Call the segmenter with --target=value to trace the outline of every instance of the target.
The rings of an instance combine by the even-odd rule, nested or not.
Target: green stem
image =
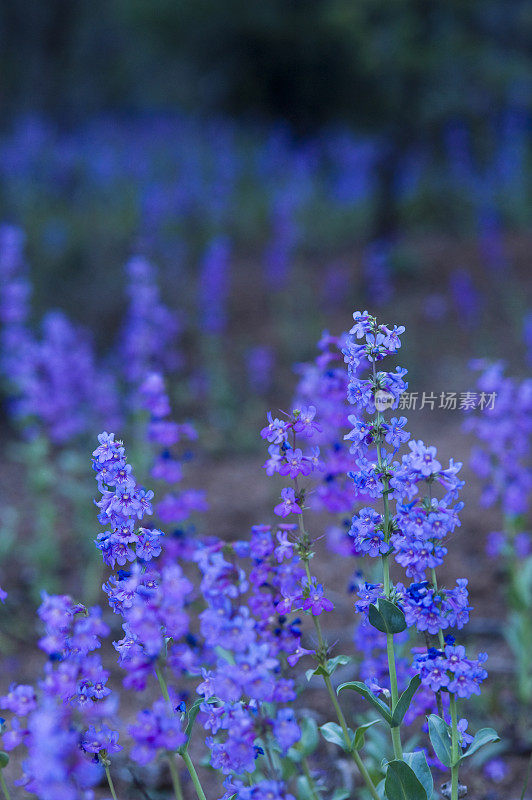
[[[105,765],[105,771],[109,787],[113,800],[117,800],[117,797],[112,778],[110,773],[109,766]]]
[[[435,593],[438,591],[438,585],[435,568],[431,568],[431,578]],[[445,643],[443,633],[440,628],[438,631],[438,638],[441,650],[445,649]]]
[[[374,800],[381,800],[379,795],[376,790],[372,780],[360,756],[356,750],[353,750],[351,754],[364,781],[371,795]]]
[[[328,692],[336,712],[338,720],[343,732],[346,749],[350,752],[355,763],[373,799],[374,800],[380,800],[374,784],[358,752],[352,748],[347,725],[336,695],[330,680],[330,676],[324,674],[323,678]],[[319,650],[321,657],[325,659],[327,650],[323,637],[320,623],[317,617],[312,617],[318,638]],[[299,525],[303,541],[307,548],[310,543],[310,538],[305,528],[303,514],[298,514]],[[312,578],[307,557],[302,559],[304,566],[307,579],[310,586]],[[298,491],[297,478],[296,479],[296,492]]]
[[[356,750],[351,749],[352,745],[345,719],[329,676],[323,676],[327,689],[333,703],[337,716],[339,722],[342,728],[345,744],[351,754],[370,793],[374,800],[379,800],[379,796],[371,778],[360,756]]]
[[[0,785],[2,789],[5,799],[6,800],[11,800],[9,791],[3,775],[3,771],[0,767]]]
[[[155,669],[156,674],[161,690],[163,697],[168,704],[171,705],[171,701],[170,698],[167,684],[160,665],[157,661]]]
[[[454,694],[450,693],[451,732],[451,754],[452,758],[451,777],[451,800],[458,800],[458,782],[459,764],[458,766],[459,752],[458,732],[457,723],[457,714],[456,701]]]
[[[340,706],[329,675],[322,675],[323,679],[332,702],[340,725],[343,733],[346,749],[350,752],[355,763],[371,795],[374,800],[380,800],[374,784],[360,756],[357,751],[352,749],[352,745],[344,715]],[[313,616],[313,620],[318,638],[319,650],[322,653],[326,652],[326,648],[323,637],[319,620]],[[308,581],[311,582],[311,573],[308,565],[308,561],[303,561]]]
[[[174,760],[174,755],[171,751],[167,751],[168,761],[175,796],[176,800],[183,800],[183,794],[178,770]],[[171,702],[167,684],[162,671],[160,663],[158,661],[155,668],[156,674],[163,697],[171,708]]]
[[[398,689],[396,667],[394,647],[393,634],[386,634],[387,650],[387,654],[388,660],[391,692],[392,710],[394,709],[398,701]],[[403,755],[401,738],[399,725],[391,728],[391,735],[395,759],[403,760]]]
[[[394,640],[393,634],[387,633],[386,638],[387,657],[389,669],[392,711],[398,702],[398,689]],[[387,543],[390,537],[390,513],[388,493],[389,489],[389,483],[388,478],[384,478],[384,485],[383,499],[384,509],[384,532]],[[391,736],[394,753],[394,757],[399,760],[403,760],[403,755],[400,728],[400,726],[391,727]],[[390,568],[388,554],[381,557],[383,572],[383,584],[385,596],[390,599],[391,595]],[[377,457],[379,470],[382,470],[383,466],[380,444],[377,444]],[[377,418],[377,424],[380,425],[381,419],[381,415],[379,411]]]
[[[312,777],[306,756],[301,759],[301,765],[309,787],[310,792],[314,800],[320,800],[319,795],[317,791],[314,779]]]
[[[196,791],[199,800],[206,800],[206,798],[198,776],[194,766],[190,757],[187,751],[182,752],[182,757],[186,765],[190,775]]]
[[[398,687],[393,634],[386,633],[386,639],[387,657],[388,661],[391,693],[391,706],[393,711],[398,701]],[[391,733],[394,756],[397,759],[402,760],[403,756],[400,729],[399,725],[391,728]],[[390,585],[388,557],[386,556],[382,559],[383,569],[385,595],[389,596],[389,587]]]

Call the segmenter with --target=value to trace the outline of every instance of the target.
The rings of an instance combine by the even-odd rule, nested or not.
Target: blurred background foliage
[[[245,0],[11,0],[0,7],[0,53],[2,120],[0,124],[0,218],[24,228],[33,277],[36,318],[54,304],[77,312],[105,340],[119,317],[123,264],[132,253],[142,253],[160,265],[173,302],[194,317],[201,295],[202,258],[216,237],[227,237],[231,250],[230,321],[241,329],[253,299],[247,275],[260,272],[260,287],[279,309],[277,294],[307,275],[308,317],[316,319],[335,293],[349,304],[384,302],[394,293],[383,284],[427,276],[424,298],[434,289],[443,296],[431,299],[438,315],[445,305],[473,309],[486,285],[485,267],[507,273],[522,251],[512,237],[529,231],[532,199],[530,122],[532,115],[532,5],[526,0],[268,0],[256,4]],[[463,241],[460,259],[442,270],[443,247],[419,246],[419,236]],[[505,314],[521,319],[528,306],[516,277],[516,290],[506,292]],[[263,302],[256,301],[259,315],[267,314]]]
[[[412,137],[438,142],[443,126],[458,116],[482,127],[487,117],[503,110],[510,100],[524,110],[530,111],[532,8],[526,0],[444,0],[393,0],[265,0],[259,4],[238,0],[157,0],[72,0],[28,0],[3,4],[0,14],[2,44],[3,104],[9,110],[40,110],[69,123],[103,111],[187,108],[264,120],[288,120],[302,135],[331,122],[347,122],[359,130],[390,134],[406,142]]]
[[[141,253],[162,267],[161,281],[171,303],[200,327],[206,252],[222,236],[231,253],[225,272],[228,327],[235,341],[254,326],[255,343],[271,345],[272,329],[285,331],[304,310],[285,296],[291,291],[303,292],[309,342],[342,306],[399,302],[418,280],[425,316],[447,325],[449,309],[466,325],[481,327],[502,295],[502,316],[519,330],[529,302],[522,290],[532,199],[532,4],[524,0],[265,0],[257,4],[244,0],[11,0],[0,6],[0,55],[2,119],[0,123],[0,218],[25,230],[34,286],[34,319],[58,304],[95,330],[100,348],[115,331],[123,308],[123,265],[132,254]],[[301,357],[295,340],[287,358]],[[445,251],[460,239],[459,254]]]

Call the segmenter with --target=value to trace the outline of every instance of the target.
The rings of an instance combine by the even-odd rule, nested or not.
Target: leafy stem
[[[351,755],[371,795],[374,800],[380,800],[374,784],[358,752],[353,749],[346,721],[330,679],[327,673],[322,676],[337,716],[338,721],[342,729],[346,748]],[[317,617],[313,616],[313,620],[318,640],[320,658],[325,662],[327,649],[324,641],[320,623]],[[303,560],[307,579],[311,582],[311,575],[307,559]],[[299,515],[301,531],[304,537],[309,538],[303,526],[302,515]]]
[[[0,785],[2,789],[5,799],[6,800],[11,800],[9,791],[3,774],[3,771],[0,767]]]
[[[450,692],[451,733],[451,752],[452,756],[451,767],[451,800],[458,800],[458,785],[459,763],[459,749],[457,721],[457,715],[456,700],[454,694]]]
[[[387,656],[389,669],[392,710],[396,706],[398,699],[398,688],[393,633],[386,633]],[[385,474],[383,478],[384,488],[383,495],[384,515],[384,532],[387,543],[390,537],[390,522],[389,493],[390,489],[389,479]],[[388,554],[384,554],[381,558],[383,573],[383,584],[385,596],[390,600],[391,596],[390,569]],[[403,760],[403,755],[400,731],[400,726],[391,728],[391,733],[395,759]],[[376,445],[378,467],[380,471],[384,471],[380,440],[377,438]],[[380,428],[382,417],[381,413],[377,412],[376,425]],[[375,364],[372,365],[375,373]]]

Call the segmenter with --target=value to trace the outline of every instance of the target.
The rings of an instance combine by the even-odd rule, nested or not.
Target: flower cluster
[[[100,523],[110,529],[98,535],[96,543],[102,554],[104,562],[112,567],[117,563],[122,566],[137,559],[147,562],[162,551],[159,539],[162,535],[161,531],[136,526],[146,514],[150,516],[153,512],[152,504],[153,492],[137,485],[125,455],[123,443],[114,439],[114,434],[103,433],[98,436],[99,445],[93,453],[93,465],[102,497],[96,503],[100,510],[98,517]]]
[[[297,446],[299,436],[304,442],[313,442],[315,437],[323,432],[316,418],[317,408],[311,405],[295,407],[285,422],[267,412],[268,425],[261,430],[261,437],[271,443],[268,449],[270,457],[263,466],[269,475],[277,473],[281,476],[291,479],[293,486],[284,487],[281,491],[281,502],[274,507],[274,513],[281,517],[289,517],[294,514],[298,514],[299,524],[288,523],[280,526],[277,535],[278,545],[276,553],[280,559],[286,553],[291,556],[295,548],[303,560],[308,562],[310,551],[310,540],[302,524],[303,505],[308,490],[300,485],[299,478],[308,476],[312,473],[319,475],[325,468],[318,445],[303,449]],[[317,617],[324,611],[332,611],[334,607],[332,601],[324,596],[323,587],[308,571],[290,595],[284,597],[281,606],[283,613],[299,610],[306,611]]]
[[[206,741],[211,751],[211,765],[228,775],[254,771],[256,758],[275,742],[283,754],[300,739],[300,732],[293,709],[284,705],[296,699],[294,680],[283,676],[281,664],[285,658],[293,666],[303,653],[300,642],[300,632],[296,623],[288,621],[286,612],[281,606],[284,598],[294,594],[302,577],[302,572],[292,551],[284,542],[282,534],[277,533],[277,546],[269,526],[261,525],[253,527],[250,543],[239,542],[225,547],[219,542],[200,548],[196,557],[203,576],[201,588],[209,607],[200,614],[201,630],[207,646],[213,649],[215,657],[211,670],[203,670],[203,680],[196,690],[203,696],[204,727],[211,732]],[[252,562],[248,572],[235,562],[235,556]],[[255,743],[259,739],[266,744],[259,746]]]
[[[487,673],[482,665],[487,659],[487,653],[480,653],[477,659],[473,661],[467,658],[464,647],[454,644],[454,637],[448,635],[445,639],[445,645],[442,649],[431,647],[427,652],[416,657],[414,664],[420,675],[424,685],[429,687],[432,691],[437,692],[443,689],[461,698],[468,698],[473,694],[480,694],[480,684],[487,677]]]
[[[458,579],[456,587],[452,589],[437,589],[426,581],[411,584],[404,592],[401,599],[401,606],[404,610],[406,621],[409,626],[415,626],[418,631],[422,632],[426,631],[432,635],[448,628],[455,628],[460,629],[468,622],[470,609],[468,602],[467,579]]]
[[[268,425],[261,430],[261,437],[270,443],[268,449],[269,457],[263,466],[270,477],[276,473],[282,476],[287,476],[295,482],[297,487],[297,478],[309,476],[312,471],[321,471],[325,468],[320,456],[320,450],[319,446],[305,447],[305,451],[297,445],[296,436],[303,438],[305,445],[311,442],[315,434],[322,430],[315,419],[316,413],[315,406],[294,408],[287,421],[275,418],[268,412]],[[274,510],[277,515],[285,517],[295,513],[301,513],[300,497],[296,497],[293,487],[287,487],[281,492],[282,502],[276,506]]]
[[[47,312],[42,322],[42,333],[39,340],[32,334],[29,325],[31,287],[27,278],[23,253],[24,237],[18,229],[4,225],[0,230],[0,279],[1,369],[8,383],[12,413],[31,430],[43,430],[53,442],[61,444],[104,423],[114,425],[119,423],[120,413],[116,381],[112,373],[101,364],[97,364],[92,339],[87,330],[73,324],[61,311]]]
[[[186,736],[182,730],[180,717],[173,711],[179,707],[179,700],[173,695],[170,704],[164,699],[155,700],[151,708],[142,709],[138,714],[135,724],[128,729],[134,743],[131,753],[132,760],[141,765],[145,765],[153,761],[158,752],[165,751],[171,752],[176,750],[186,742]]]
[[[113,567],[117,564],[122,567],[128,562],[134,562],[129,570],[119,570],[104,586],[113,610],[125,618],[126,638],[116,645],[123,664],[132,663],[139,669],[144,661],[148,664],[161,652],[167,637],[179,640],[187,629],[187,616],[183,610],[185,599],[192,588],[178,564],[168,564],[160,571],[151,562],[161,554],[161,530],[139,526],[142,518],[153,513],[152,504],[153,492],[137,485],[121,442],[114,439],[114,434],[104,432],[97,437],[100,443],[93,454],[93,463],[102,497],[96,504],[101,510],[98,518],[102,525],[108,526],[112,529],[99,535],[96,541],[106,563]]]
[[[357,490],[347,474],[353,466],[348,444],[342,436],[349,427],[350,408],[347,398],[348,377],[341,351],[346,336],[336,337],[324,332],[318,344],[319,353],[313,362],[296,365],[296,371],[300,376],[293,407],[316,406],[321,431],[314,431],[312,442],[320,448],[320,459],[323,465],[322,471],[314,476],[317,480],[308,496],[308,507],[315,512],[325,510],[336,516],[335,523],[328,525],[326,532],[329,549],[340,555],[349,555],[358,553],[347,533],[354,507],[359,495]]]
[[[55,797],[78,798],[77,791],[92,786],[101,779],[101,764],[112,753],[123,749],[118,743],[118,731],[109,727],[106,721],[116,717],[116,700],[107,685],[109,675],[96,651],[101,647],[100,638],[108,635],[110,629],[102,622],[100,608],[87,609],[74,603],[69,596],[44,596],[38,613],[45,626],[45,634],[38,644],[49,658],[37,691],[29,685],[12,685],[8,693],[0,699],[0,706],[14,715],[9,729],[3,734],[3,746],[8,752],[23,743],[29,756],[23,762],[23,775],[20,784],[44,800],[51,800]]]
[[[179,457],[175,449],[183,440],[188,441],[197,439],[197,434],[193,426],[187,423],[176,423],[170,417],[171,409],[162,374],[152,372],[147,374],[140,386],[139,394],[142,407],[151,414],[147,429],[147,440],[160,448],[151,470],[151,477],[172,487],[171,491],[166,492],[155,508],[156,513],[163,524],[180,524],[194,512],[202,512],[208,509],[204,490],[189,489],[177,492],[174,486],[182,480],[183,474],[182,463],[188,456]]]
[[[119,655],[119,663],[126,672],[124,687],[138,691],[144,689],[159,660],[167,661],[175,672],[185,672],[195,665],[195,655],[186,641],[189,631],[189,618],[185,608],[193,587],[178,564],[169,562],[158,565],[157,558],[161,552],[161,530],[136,526],[145,515],[151,515],[153,493],[137,485],[126,458],[123,444],[115,440],[113,434],[104,433],[99,436],[99,446],[93,453],[93,463],[102,497],[97,503],[101,510],[99,521],[111,527],[111,531],[99,536],[96,542],[102,551],[104,559],[110,565],[134,562],[128,570],[119,569],[103,586],[113,610],[123,618],[124,637],[114,645]],[[175,715],[173,703],[155,701],[151,709],[142,710],[130,733],[135,743],[131,756],[142,764],[155,758],[159,748],[171,751],[185,741],[181,729],[180,717]]]
[[[175,370],[182,361],[177,350],[176,341],[181,329],[180,321],[161,301],[159,289],[155,280],[155,268],[142,256],[133,256],[126,266],[126,272],[129,283],[127,289],[129,304],[121,336],[120,355],[120,362],[124,367],[126,379],[135,387],[144,379],[147,373],[156,370]]]
[[[472,448],[471,467],[483,481],[482,504],[488,506],[499,503],[505,515],[515,517],[527,513],[532,492],[532,379],[527,378],[520,380],[508,377],[504,373],[504,366],[501,362],[491,363],[476,360],[472,366],[481,372],[477,384],[479,391],[486,394],[495,392],[497,396],[496,403],[476,414],[468,414],[464,422],[465,430],[473,433],[480,443]],[[523,549],[527,539],[529,552],[532,545],[526,533],[517,546]]]

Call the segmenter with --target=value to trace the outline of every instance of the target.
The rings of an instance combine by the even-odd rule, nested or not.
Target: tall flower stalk
[[[135,743],[131,756],[140,764],[151,762],[159,750],[165,751],[170,762],[176,800],[181,800],[182,794],[179,775],[173,764],[174,752],[186,753],[187,737],[181,726],[181,718],[174,712],[180,702],[174,693],[170,694],[162,675],[163,666],[169,658],[182,656],[178,645],[188,632],[188,616],[184,609],[185,599],[193,587],[177,564],[163,564],[159,570],[156,559],[161,553],[161,530],[137,526],[145,515],[151,515],[153,493],[138,486],[126,457],[122,442],[116,441],[113,434],[104,433],[99,436],[99,445],[93,453],[93,463],[102,497],[96,502],[100,510],[99,521],[112,529],[99,535],[97,541],[105,562],[110,566],[132,564],[129,570],[120,569],[104,586],[112,609],[123,617],[124,638],[115,644],[121,665],[128,673],[124,683],[130,688],[144,688],[148,675],[155,671],[164,698],[138,714],[137,723],[129,729]],[[184,761],[196,786],[197,776],[189,757]],[[198,791],[199,800],[204,800],[204,795]]]
[[[385,419],[384,409],[397,409],[407,385],[404,379],[407,371],[399,367],[393,372],[377,371],[377,363],[398,351],[404,327],[382,325],[366,312],[356,312],[350,333],[354,338],[347,342],[344,353],[351,378],[347,396],[359,411],[349,419],[354,427],[346,437],[351,441],[351,451],[357,458],[358,471],[352,473],[353,481],[362,492],[383,502],[383,514],[370,507],[364,508],[354,517],[351,531],[358,548],[372,557],[380,557],[383,569],[383,585],[365,585],[359,593],[358,610],[366,612],[369,623],[386,634],[391,700],[391,729],[395,760],[407,758],[402,752],[400,730],[405,711],[420,684],[438,693],[449,694],[450,725],[439,715],[429,715],[429,730],[438,758],[451,769],[451,799],[458,799],[458,767],[463,756],[459,751],[472,740],[465,732],[467,722],[457,718],[456,699],[480,693],[480,683],[488,676],[483,664],[488,656],[481,653],[475,661],[468,659],[462,646],[455,646],[454,636],[442,634],[444,630],[463,627],[469,616],[467,580],[461,578],[454,589],[438,588],[436,570],[447,552],[442,540],[460,524],[458,514],[464,504],[456,501],[464,483],[457,477],[462,465],[451,461],[446,470],[438,460],[436,450],[420,441],[410,441],[405,417]],[[394,636],[408,627],[415,629],[425,637],[426,647],[415,659],[412,668],[415,674],[400,698],[397,690]],[[390,559],[398,563],[414,581],[408,586],[390,581]],[[485,729],[476,736],[491,741],[497,738],[492,729]],[[360,369],[363,362],[371,364],[370,378],[360,378]],[[409,451],[398,462],[395,458],[400,448],[408,442]],[[369,699],[375,705],[381,690],[374,685]],[[440,499],[432,494],[437,486],[444,491]],[[391,510],[390,501],[395,501],[395,514]],[[432,636],[438,637],[434,647],[430,641]],[[424,484],[427,488],[425,496],[420,492]],[[353,685],[362,694],[366,690]],[[415,777],[421,782],[419,769]],[[446,748],[439,747],[442,738]]]
[[[340,737],[343,747],[351,756],[370,794],[375,800],[379,797],[374,783],[353,741],[353,733],[349,728],[331,681],[331,676],[335,668],[340,662],[336,659],[329,660],[329,647],[323,634],[319,618],[322,613],[333,611],[334,605],[325,595],[323,587],[311,573],[310,562],[314,555],[312,541],[305,527],[303,512],[306,494],[300,483],[300,478],[308,476],[312,473],[319,473],[325,469],[318,446],[305,447],[305,440],[309,442],[321,433],[321,427],[316,418],[316,407],[299,406],[294,409],[286,421],[268,415],[268,424],[261,432],[262,437],[271,443],[268,450],[269,458],[264,467],[270,473],[277,472],[292,479],[293,487],[287,487],[281,492],[282,501],[274,509],[277,516],[286,517],[292,514],[297,515],[298,525],[285,525],[286,532],[279,535],[287,547],[289,535],[295,536],[295,548],[305,571],[303,579],[293,594],[285,596],[277,608],[283,614],[301,609],[311,615],[317,638],[317,648],[314,653],[318,665],[314,673],[322,677],[340,726]]]

